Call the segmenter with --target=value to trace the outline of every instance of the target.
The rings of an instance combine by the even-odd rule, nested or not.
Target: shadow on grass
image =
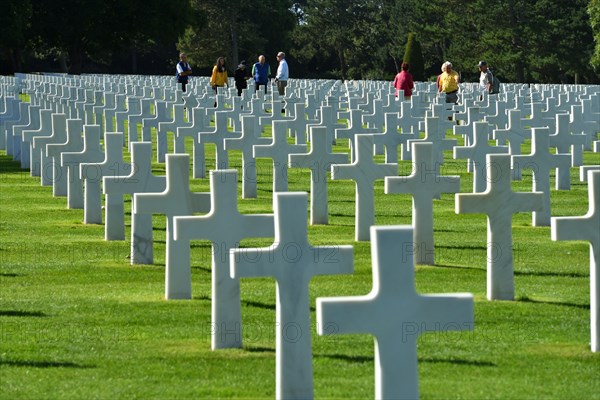
[[[486,268],[469,267],[465,266],[448,265],[444,264],[436,264],[432,266],[428,265],[424,265],[422,266],[426,266],[434,268],[436,267],[443,268],[455,269],[466,270],[473,270],[481,272],[486,272]]]
[[[15,317],[47,317],[48,315],[42,312],[19,311],[14,310],[0,310],[0,317],[2,316]]]
[[[576,272],[559,272],[537,271],[514,271],[514,276],[527,276],[550,277],[557,277],[578,278],[582,278],[589,279],[589,274]]]
[[[253,353],[275,353],[275,349],[273,348],[263,347],[259,346],[253,347],[248,347],[244,346],[243,350]]]
[[[487,250],[487,247],[483,245],[464,245],[460,246],[456,245],[436,245],[436,248],[454,250]]]
[[[0,273],[0,277],[17,277],[21,276],[20,274],[12,273]]]
[[[95,366],[83,365],[71,362],[42,361],[11,360],[0,360],[0,366],[24,367],[43,368],[70,368],[83,369],[96,368]]]
[[[0,155],[0,173],[4,174],[5,173],[19,173],[27,171],[25,169],[21,169],[20,161],[14,161],[12,156],[4,155]]]
[[[526,297],[522,297],[515,299],[519,302],[523,302],[537,304],[542,304],[559,306],[572,307],[581,309],[586,310],[590,310],[590,305],[586,304],[581,304],[566,302],[560,302],[546,301],[536,300]]]
[[[424,357],[422,358],[418,358],[419,362],[432,363],[446,363],[458,365],[463,365],[481,367],[497,367],[497,364],[491,362],[474,360],[456,359],[455,358],[451,359],[435,358]]]
[[[446,363],[450,364],[471,366],[484,367],[497,367],[497,364],[491,362],[474,360],[458,359],[454,358],[450,359],[423,357],[419,357],[418,361],[426,363]],[[315,354],[316,357],[321,357],[340,360],[355,363],[374,363],[374,356],[353,356],[341,354]]]
[[[255,301],[247,300],[242,300],[241,302],[243,306],[259,308],[264,309],[276,311],[276,305],[274,304],[269,304]]]
[[[204,272],[210,273],[212,272],[211,268],[199,266],[191,266],[191,269],[194,270],[198,270]]]

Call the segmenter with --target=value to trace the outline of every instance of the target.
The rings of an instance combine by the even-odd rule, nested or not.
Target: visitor
[[[453,70],[452,62],[446,61],[442,67],[442,73],[438,79],[438,91],[446,94],[446,103],[452,103],[456,104],[458,101],[458,96],[459,84],[460,80],[457,72]]]
[[[255,91],[258,92],[261,85],[264,85],[265,95],[267,92],[268,82],[271,75],[270,65],[266,63],[266,59],[264,55],[260,55],[257,62],[253,65],[252,71],[252,75],[254,79],[255,83]]]
[[[181,52],[179,56],[180,60],[176,66],[177,78],[177,83],[181,83],[182,91],[186,93],[186,88],[188,81],[188,77],[192,74],[192,70],[190,66],[187,62],[187,57],[186,53]]]
[[[412,89],[414,88],[414,84],[412,75],[409,71],[409,63],[402,63],[401,67],[402,71],[397,74],[394,80],[393,85],[396,89],[396,97],[398,97],[399,91],[403,89],[404,95],[404,100],[410,100],[412,93]]]

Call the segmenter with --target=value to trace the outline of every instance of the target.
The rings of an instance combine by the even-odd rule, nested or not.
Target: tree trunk
[[[59,63],[61,72],[63,73],[67,73],[69,72],[69,68],[67,64],[67,55],[66,53],[61,51],[58,58]]]
[[[137,74],[138,65],[137,64],[137,52],[136,45],[135,41],[132,41],[130,46],[130,50],[131,70],[132,74]]]
[[[239,36],[237,22],[237,15],[233,14],[231,17],[231,39],[232,63],[231,68],[234,72],[239,62]]]
[[[71,64],[69,74],[80,75],[82,71],[83,57],[83,50],[78,48],[74,47],[69,50],[69,59]]]
[[[340,63],[341,69],[342,81],[345,81],[347,76],[347,68],[345,58],[345,54],[343,49],[339,47],[338,52],[338,56]]]

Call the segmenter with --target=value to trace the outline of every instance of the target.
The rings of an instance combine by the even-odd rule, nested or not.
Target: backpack
[[[501,89],[500,88],[501,83],[499,79],[495,76],[493,76],[492,83],[492,89],[491,94],[496,94],[500,93]]]

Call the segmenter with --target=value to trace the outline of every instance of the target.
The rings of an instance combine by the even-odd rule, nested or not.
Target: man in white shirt
[[[186,93],[186,86],[188,82],[188,77],[192,74],[192,70],[190,66],[187,62],[187,55],[184,53],[180,53],[180,60],[176,67],[177,75],[177,81],[182,84],[182,91]]]
[[[483,98],[484,91],[490,94],[493,92],[493,76],[491,72],[488,68],[486,61],[480,61],[478,65],[480,72],[480,85],[479,83],[481,93],[482,93],[481,97]]]
[[[279,65],[276,74],[275,81],[277,84],[278,91],[281,96],[285,96],[285,89],[287,85],[287,82],[289,78],[289,71],[287,63],[285,59],[285,53],[280,51],[277,55],[277,60],[279,61]]]

